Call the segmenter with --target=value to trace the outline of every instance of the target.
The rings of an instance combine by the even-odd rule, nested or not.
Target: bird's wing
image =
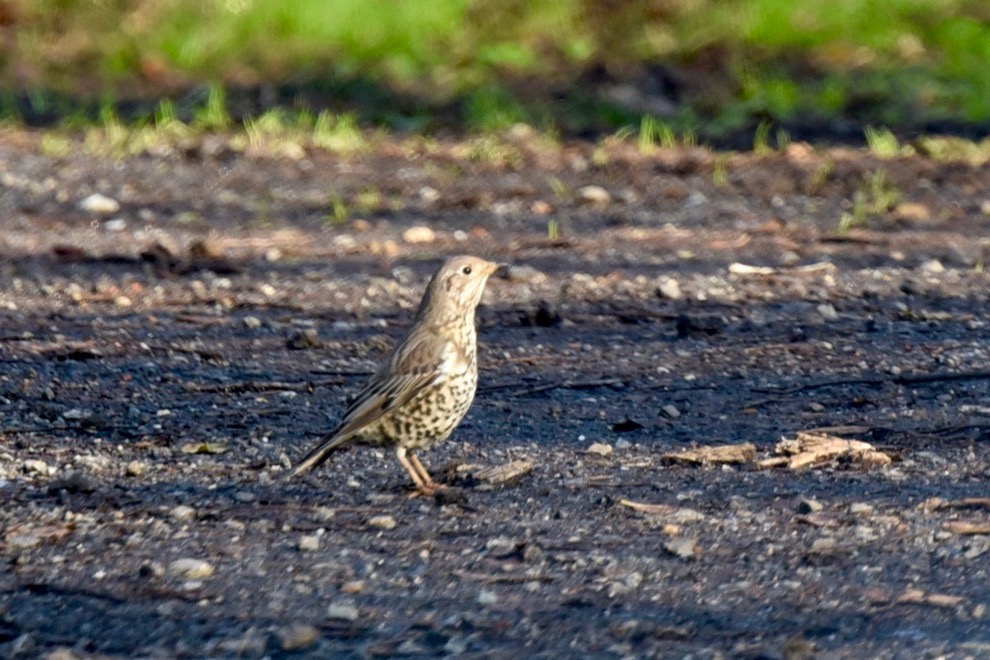
[[[439,351],[421,351],[417,345],[405,345],[407,350],[395,353],[382,369],[375,375],[359,393],[344,415],[338,427],[322,442],[293,467],[285,478],[290,478],[309,470],[323,463],[333,451],[347,444],[358,431],[408,402],[426,387],[442,383],[447,376],[448,354],[446,347]],[[433,355],[433,360],[421,360],[422,355]]]

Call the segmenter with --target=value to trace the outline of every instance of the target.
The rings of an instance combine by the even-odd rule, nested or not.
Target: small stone
[[[936,259],[924,261],[920,266],[920,269],[926,273],[931,274],[940,274],[945,272],[945,267],[940,261]]]
[[[604,443],[596,442],[588,446],[587,453],[594,454],[599,456],[606,457],[613,453],[613,448],[610,444]]]
[[[526,265],[511,265],[504,269],[505,279],[512,282],[535,284],[544,282],[548,279],[547,275],[532,266]]]
[[[210,577],[214,574],[215,570],[214,566],[206,561],[194,558],[182,558],[171,562],[168,567],[168,573],[173,576],[188,580],[197,580]]]
[[[341,587],[341,592],[348,594],[354,594],[362,592],[364,589],[365,583],[361,580],[354,580],[344,583]]]
[[[22,463],[24,471],[37,474],[48,475],[50,470],[48,464],[43,461],[36,459],[27,459]]]
[[[670,554],[678,558],[687,560],[694,559],[697,554],[697,544],[695,539],[687,537],[678,537],[670,540],[664,543],[664,549]]]
[[[196,509],[187,505],[179,505],[169,510],[169,517],[178,522],[190,522],[196,519],[197,513]]]
[[[827,321],[835,321],[839,319],[839,315],[834,306],[828,303],[824,303],[817,306],[818,313]]]
[[[304,535],[299,538],[298,545],[299,550],[305,552],[313,552],[318,550],[320,546],[320,537],[316,535]]]
[[[482,605],[495,605],[498,601],[498,597],[496,593],[492,591],[488,590],[483,590],[478,594],[477,602]]]
[[[409,227],[402,234],[403,241],[410,244],[424,244],[433,242],[436,238],[436,234],[430,227],[423,225]]]
[[[811,412],[820,413],[826,410],[826,406],[818,402],[810,402],[806,405],[806,409]]]
[[[126,465],[125,471],[127,476],[140,476],[146,473],[148,467],[143,462],[136,460],[132,460]]]
[[[798,502],[797,511],[800,514],[807,514],[816,513],[822,511],[824,507],[822,503],[816,500],[808,498],[803,498]]]
[[[834,555],[839,547],[835,539],[830,537],[817,538],[812,544],[810,551],[811,554],[822,555]]]
[[[596,185],[586,185],[577,190],[579,200],[584,203],[602,206],[608,205],[612,199],[611,194],[603,187]]]
[[[261,320],[254,316],[248,316],[243,319],[244,326],[250,329],[255,329],[260,328],[262,324]]]
[[[440,199],[440,192],[430,186],[424,186],[420,188],[419,193],[420,199],[426,202],[432,203]]]
[[[668,418],[673,419],[679,418],[681,414],[677,407],[672,404],[666,404],[661,409],[661,414]]]
[[[315,329],[311,328],[307,328],[291,333],[286,342],[287,347],[292,350],[300,350],[319,347],[321,343],[319,336]]]
[[[659,297],[671,300],[679,300],[682,296],[682,292],[678,280],[671,278],[667,278],[658,286],[657,293]]]
[[[548,215],[553,212],[553,206],[549,202],[542,200],[537,200],[532,203],[529,210],[535,215],[543,216]]]
[[[37,547],[41,545],[42,541],[39,536],[31,534],[21,534],[9,538],[7,542],[7,548],[16,553],[23,552]]]
[[[128,308],[133,306],[133,302],[131,298],[127,296],[121,295],[114,298],[114,303],[117,307],[121,307]]]
[[[275,632],[283,652],[292,652],[311,648],[317,644],[321,636],[319,630],[315,627],[307,623],[295,622],[280,628]]]
[[[79,207],[84,211],[91,213],[102,215],[109,215],[117,212],[120,208],[120,204],[114,199],[98,193],[94,193],[85,198],[79,203]]]
[[[863,516],[868,516],[874,514],[874,507],[867,503],[858,502],[850,505],[849,508],[849,512],[854,515]]]
[[[619,438],[614,444],[614,448],[617,450],[624,450],[628,449],[632,446],[632,442],[624,438]]]
[[[368,520],[368,525],[374,527],[385,530],[393,530],[397,525],[396,519],[390,515],[381,515],[379,516],[374,516]]]
[[[332,508],[324,506],[321,506],[313,511],[313,517],[320,522],[326,522],[335,518],[336,514],[336,510]]]
[[[358,608],[354,605],[349,603],[331,603],[327,609],[327,618],[334,620],[351,621],[356,621],[360,616]]]

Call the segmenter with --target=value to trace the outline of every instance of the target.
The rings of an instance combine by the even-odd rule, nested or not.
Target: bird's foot
[[[446,487],[433,481],[429,481],[417,485],[415,490],[410,493],[410,498],[414,498],[422,496],[429,497],[433,497],[442,491],[447,489]]]

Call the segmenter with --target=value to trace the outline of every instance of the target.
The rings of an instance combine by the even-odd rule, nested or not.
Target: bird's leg
[[[422,465],[414,455],[408,452],[406,448],[401,446],[396,449],[396,454],[399,460],[416,485],[419,494],[430,496],[435,494],[440,488],[428,475]]]
[[[434,489],[438,489],[442,487],[434,481],[424,466],[416,455],[410,452],[408,458],[427,486]]]

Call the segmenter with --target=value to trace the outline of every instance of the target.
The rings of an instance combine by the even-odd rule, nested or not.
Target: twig
[[[556,578],[546,575],[499,575],[479,573],[460,570],[454,570],[453,574],[462,579],[482,581],[488,584],[495,584],[499,583],[510,584],[514,584],[532,582],[552,582]]]
[[[625,382],[620,379],[604,379],[584,381],[575,381],[567,380],[562,382],[546,384],[527,389],[515,391],[509,395],[513,397],[521,397],[556,389],[591,389],[612,386],[621,385]]]
[[[191,384],[186,385],[188,391],[204,393],[218,392],[231,393],[273,391],[311,391],[317,388],[340,385],[345,382],[339,379],[332,379],[323,381],[294,383],[278,381],[267,382],[261,381],[251,381],[235,383],[201,385]]]

